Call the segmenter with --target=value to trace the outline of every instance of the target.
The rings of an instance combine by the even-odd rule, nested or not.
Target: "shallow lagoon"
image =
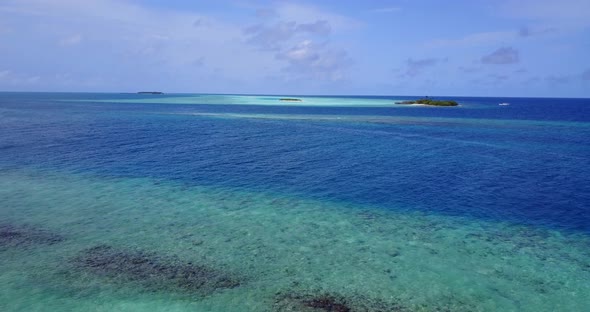
[[[259,95],[209,95],[205,94],[201,95],[184,95],[180,96],[172,94],[173,95],[155,95],[151,97],[116,99],[108,99],[100,101],[112,103],[134,103],[171,104],[196,105],[250,105],[273,106],[301,106],[330,107],[388,107],[395,106],[396,98],[343,97],[296,96],[295,97]],[[280,99],[297,99],[297,101],[285,101]]]
[[[53,244],[34,242],[25,246],[9,246],[2,250],[2,303],[9,310],[69,309],[78,310],[114,310],[159,309],[211,311],[272,311],[279,293],[327,293],[347,297],[353,304],[387,304],[413,311],[428,311],[449,309],[453,311],[496,310],[510,311],[582,310],[590,299],[589,239],[585,236],[500,223],[478,222],[469,219],[436,216],[419,213],[397,213],[261,193],[252,193],[227,189],[192,187],[174,183],[164,183],[143,179],[109,179],[71,175],[4,172],[0,185],[4,206],[2,217],[5,223],[39,227],[63,237],[63,241]],[[74,259],[90,247],[104,245],[130,252],[148,251],[172,262],[193,262],[209,266],[240,279],[240,285],[234,288],[220,288],[201,296],[196,292],[185,292],[174,283],[166,283],[155,291],[141,281],[105,276],[75,265]],[[117,266],[118,274],[125,275],[125,266]]]

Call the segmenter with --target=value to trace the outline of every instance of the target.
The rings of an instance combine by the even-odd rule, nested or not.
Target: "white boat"
[[[499,106],[507,106],[511,104],[509,103],[503,102],[505,103],[500,103]]]

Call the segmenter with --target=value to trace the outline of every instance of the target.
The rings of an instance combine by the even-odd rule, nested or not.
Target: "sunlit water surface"
[[[303,103],[280,102],[278,96],[257,96],[4,93],[0,95],[0,304],[2,311],[564,311],[584,311],[590,304],[590,163],[590,101],[575,99],[458,98],[460,107],[411,107],[392,104],[408,97],[302,97]]]

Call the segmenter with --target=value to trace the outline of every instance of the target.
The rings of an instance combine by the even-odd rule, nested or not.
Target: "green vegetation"
[[[420,99],[416,101],[415,100],[416,104],[420,104],[438,106],[456,106],[459,104],[455,101],[451,100],[440,100],[424,99]]]
[[[458,102],[451,100],[435,100],[427,98],[423,98],[418,100],[408,101],[396,102],[396,104],[419,104],[435,106],[458,106]]]
[[[293,98],[281,98],[278,100],[283,101],[302,101],[301,99]]]

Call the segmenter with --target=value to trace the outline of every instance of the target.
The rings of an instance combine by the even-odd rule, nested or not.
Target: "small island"
[[[279,101],[289,101],[300,102],[303,100],[296,98],[280,98]]]
[[[137,92],[137,94],[147,94],[158,95],[163,94],[163,92],[157,91],[139,91],[141,92]]]
[[[395,104],[404,104],[408,105],[417,104],[435,106],[458,106],[458,102],[451,100],[435,100],[427,98],[422,98],[422,99],[407,101],[396,102]]]

